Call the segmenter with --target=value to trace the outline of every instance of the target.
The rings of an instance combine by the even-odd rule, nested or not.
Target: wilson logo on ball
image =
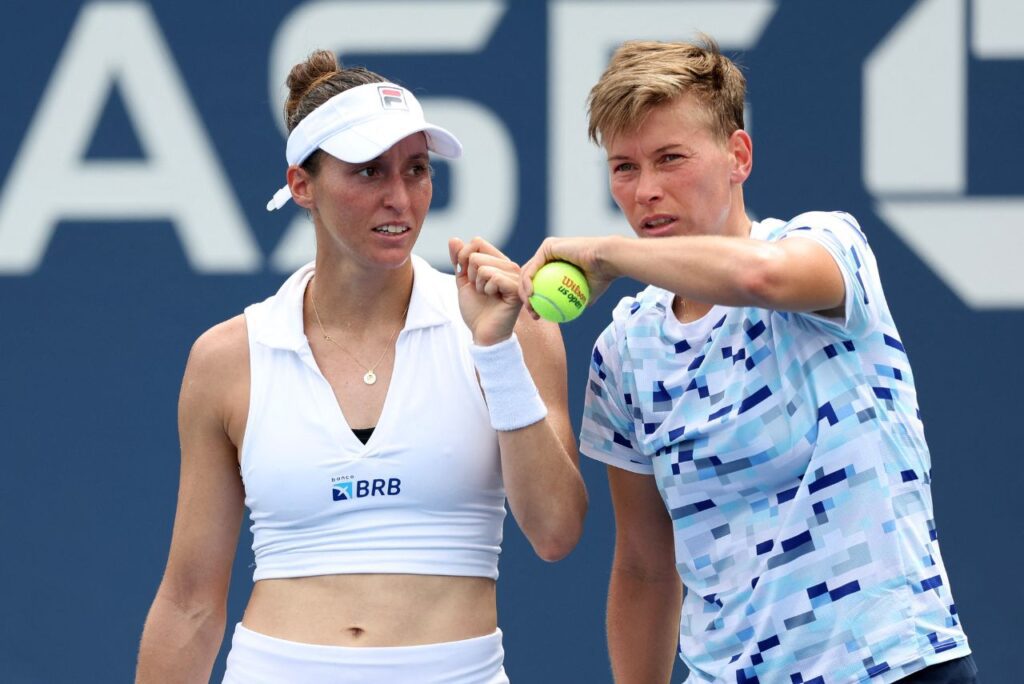
[[[560,292],[567,295],[572,295],[576,298],[578,298],[576,304],[579,309],[585,306],[588,298],[587,295],[573,279],[568,276],[563,276],[562,283],[565,289],[559,288]]]
[[[533,294],[529,300],[531,306],[538,315],[547,320],[560,323],[571,321],[580,315],[588,302],[590,291],[589,285],[582,271],[574,265],[567,262],[554,261],[543,265],[533,277]]]

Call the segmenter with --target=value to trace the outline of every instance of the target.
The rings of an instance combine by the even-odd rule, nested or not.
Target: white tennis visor
[[[301,164],[319,148],[334,157],[348,163],[362,163],[376,158],[402,139],[417,132],[423,132],[426,137],[428,149],[444,157],[456,158],[462,155],[462,145],[454,135],[445,129],[426,122],[421,105],[410,91],[393,83],[371,83],[352,88],[333,97],[305,117],[289,134],[286,151],[286,159],[289,166]],[[292,198],[289,186],[286,185],[277,191],[267,205],[267,211],[280,209]]]

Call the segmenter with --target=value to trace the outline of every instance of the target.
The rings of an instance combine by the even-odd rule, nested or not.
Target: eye
[[[683,159],[684,159],[684,155],[673,153],[667,153],[662,156],[660,161],[663,163],[669,163]]]
[[[376,177],[380,175],[380,169],[375,166],[369,166],[358,169],[355,174],[369,178]]]
[[[416,163],[409,167],[409,176],[418,177],[428,176],[432,178],[434,175],[434,170],[432,166],[427,163]]]
[[[636,165],[630,162],[625,162],[614,165],[612,168],[613,173],[620,173],[632,171],[636,169]]]

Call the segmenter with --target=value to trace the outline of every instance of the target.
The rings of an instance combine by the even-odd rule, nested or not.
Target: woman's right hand
[[[511,337],[520,312],[522,303],[519,297],[519,266],[491,244],[481,238],[475,238],[467,243],[454,237],[449,240],[449,254],[455,273],[459,296],[460,311],[473,336],[474,343],[483,346],[495,344]]]

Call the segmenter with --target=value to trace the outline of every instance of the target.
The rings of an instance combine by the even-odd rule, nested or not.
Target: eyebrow
[[[682,147],[682,143],[671,143],[655,149],[653,154],[658,154],[669,150],[673,148]],[[608,161],[626,160],[632,158],[624,155],[614,155],[607,157]]]
[[[429,160],[429,153],[416,153],[406,158],[406,161],[412,161]],[[380,155],[361,164],[367,164],[380,163],[384,155],[385,154]]]

